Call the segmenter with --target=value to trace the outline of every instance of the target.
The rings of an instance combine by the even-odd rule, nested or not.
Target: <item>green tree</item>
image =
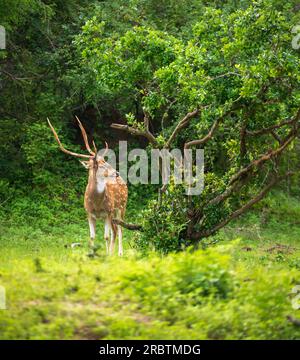
[[[277,1],[256,1],[247,7],[226,12],[214,7],[206,7],[193,28],[192,36],[188,39],[173,36],[166,32],[138,25],[121,36],[107,36],[105,21],[99,22],[94,18],[86,23],[81,34],[77,38],[76,43],[81,54],[82,68],[90,74],[89,81],[84,90],[85,96],[95,102],[105,98],[113,102],[130,126],[115,123],[111,126],[147,138],[151,147],[171,149],[175,147],[188,148],[205,147],[206,165],[205,189],[201,196],[186,197],[184,190],[173,186],[161,188],[163,201],[154,201],[145,212],[144,231],[140,242],[152,242],[159,249],[164,251],[179,249],[184,245],[195,244],[203,238],[211,235],[250,208],[266,195],[268,191],[280,181],[297,173],[298,167],[297,160],[289,171],[282,169],[286,154],[292,149],[299,134],[300,104],[299,80],[300,76],[299,53],[291,47],[291,25],[297,20],[292,3],[281,4]]]

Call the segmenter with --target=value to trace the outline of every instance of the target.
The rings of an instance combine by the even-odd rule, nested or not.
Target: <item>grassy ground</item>
[[[162,257],[152,254],[144,259],[130,247],[133,233],[125,232],[126,249],[124,258],[106,258],[103,241],[96,257],[87,257],[87,227],[85,223],[65,224],[61,227],[40,232],[37,225],[1,223],[0,284],[6,288],[6,310],[0,310],[0,339],[212,339],[300,339],[300,328],[287,320],[287,316],[300,317],[299,310],[294,310],[291,303],[295,294],[291,293],[294,286],[300,283],[300,209],[299,200],[280,195],[268,199],[261,207],[244,219],[228,227],[218,235],[205,241],[201,250]],[[83,246],[73,248],[69,245],[75,242],[81,242]]]

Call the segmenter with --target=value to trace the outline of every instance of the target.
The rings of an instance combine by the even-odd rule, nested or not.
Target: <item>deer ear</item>
[[[89,162],[87,161],[80,161],[80,163],[86,168],[84,169],[89,169]]]

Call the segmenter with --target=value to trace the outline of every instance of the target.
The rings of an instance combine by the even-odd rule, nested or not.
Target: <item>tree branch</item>
[[[283,143],[282,142],[282,140],[274,130],[273,129],[270,133],[279,144]]]
[[[285,139],[285,140],[280,142],[281,145],[282,146],[274,150],[270,150],[259,158],[253,161],[248,165],[232,176],[225,191],[211,199],[204,207],[205,208],[212,205],[216,205],[224,201],[235,191],[241,188],[244,184],[247,177],[249,180],[249,176],[254,167],[256,167],[276,156],[280,155],[283,151],[291,142],[297,136],[298,126],[292,129]],[[298,117],[298,113],[293,119],[293,121],[296,121]],[[241,177],[243,181],[237,181],[241,179]],[[197,222],[200,220],[196,218]],[[278,137],[278,141],[280,140]]]
[[[233,212],[230,216],[215,226],[211,229],[197,232],[193,232],[190,236],[192,240],[193,239],[199,241],[201,240],[201,238],[207,237],[212,235],[219,230],[229,223],[229,222],[243,214],[259,201],[264,198],[274,185],[288,177],[297,173],[295,172],[288,172],[281,176],[277,177],[273,177],[269,184],[264,187],[261,192],[237,210]]]
[[[260,129],[258,130],[252,131],[246,130],[246,134],[249,136],[255,136],[264,134],[268,134],[269,133],[273,130],[278,129],[286,125],[288,125],[292,124],[294,120],[293,119],[289,119],[291,120],[284,121],[279,124],[273,125],[269,127]]]
[[[195,145],[202,145],[204,144],[211,139],[219,125],[219,124],[223,118],[222,116],[215,121],[207,135],[202,138],[197,140],[193,140],[186,143],[185,143],[184,147],[187,149]]]
[[[269,127],[254,131],[250,131],[246,130],[246,134],[250,136],[255,136],[270,133],[272,132],[272,130],[278,129],[286,125],[290,125],[296,122],[300,119],[300,109],[299,109],[296,115],[291,119],[283,121],[278,124],[273,125]]]
[[[245,159],[247,152],[246,134],[246,122],[243,122],[243,123],[240,130],[240,154],[241,164],[245,163]]]
[[[229,184],[230,185],[231,185],[241,177],[250,171],[255,167],[257,167],[263,163],[278,155],[282,153],[287,146],[294,140],[297,134],[297,129],[292,129],[282,145],[278,148],[274,150],[270,150],[259,158],[253,161],[247,166],[243,168],[239,171],[230,179]]]
[[[35,74],[35,76],[29,77],[22,77],[16,76],[7,71],[3,69],[1,69],[0,72],[1,72],[10,78],[15,81],[28,81],[35,80],[42,77],[44,75],[39,74]]]
[[[184,147],[187,149],[195,145],[202,145],[204,144],[212,138],[219,125],[227,115],[228,115],[233,111],[239,108],[241,106],[236,104],[240,101],[240,97],[234,101],[230,109],[226,111],[223,115],[216,119],[208,133],[202,138],[197,140],[193,140],[185,143]]]
[[[114,219],[116,218],[112,219],[112,222],[117,225],[119,225],[127,229],[132,230],[143,231],[143,227],[140,225],[136,224],[126,223],[123,221],[119,219]]]
[[[127,125],[117,124],[119,123],[113,123],[111,124],[111,128],[112,128],[125,131],[135,136],[141,136],[147,138],[149,142],[156,146],[157,145],[157,141],[154,135],[150,132],[149,127],[149,116],[148,112],[144,109],[143,108],[144,116],[144,126],[145,130],[141,130]]]
[[[239,186],[237,185],[243,185],[235,181],[231,186],[230,186],[222,193],[218,195],[209,201],[205,207],[220,204],[218,203],[222,202],[228,198],[235,190],[239,189]]]
[[[211,81],[226,77],[231,76],[235,76],[242,77],[242,75],[236,72],[226,72],[228,73],[221,74],[209,79],[209,81]]]
[[[153,145],[157,145],[157,142],[154,136],[149,131],[145,131],[134,128],[127,125],[117,124],[118,123],[115,123],[111,124],[111,128],[112,128],[125,131],[135,136],[141,136],[147,138],[151,144],[152,143]]]
[[[173,132],[167,141],[164,146],[165,149],[169,148],[171,143],[175,138],[178,133],[182,128],[186,127],[191,119],[198,115],[200,111],[199,109],[195,109],[195,110],[186,114],[178,123]]]

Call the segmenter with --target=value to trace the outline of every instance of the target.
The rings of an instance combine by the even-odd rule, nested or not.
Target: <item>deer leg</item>
[[[122,238],[122,227],[119,225],[117,225],[118,237],[118,255],[121,256],[123,255],[123,251]],[[116,214],[118,219],[122,219],[121,215],[121,211],[119,210],[117,210],[117,214]]]
[[[118,230],[118,235],[119,247],[118,251],[119,250],[118,252],[119,256],[123,256],[123,252],[122,237],[122,229],[120,225],[117,226]]]
[[[94,215],[90,215],[88,218],[90,233],[89,247],[94,248],[94,242],[96,230],[96,219],[92,216]]]
[[[116,225],[111,222],[111,233],[110,250],[110,254],[111,256],[114,252],[115,241],[116,235]]]
[[[105,225],[104,236],[106,244],[106,252],[108,256],[109,253],[109,241],[111,226],[110,221],[108,217],[106,217],[105,221]]]

